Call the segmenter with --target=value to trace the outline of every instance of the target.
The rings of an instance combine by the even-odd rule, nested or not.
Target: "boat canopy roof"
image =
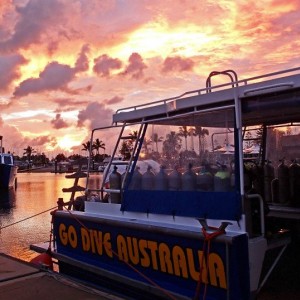
[[[201,118],[201,126],[207,126],[213,119],[217,125],[217,119],[224,120],[224,109],[241,107],[242,119],[243,125],[249,126],[263,123],[266,124],[278,124],[288,122],[300,122],[300,68],[296,68],[288,70],[264,75],[212,87],[191,91],[176,97],[161,100],[141,105],[138,105],[118,110],[113,116],[113,123],[117,124],[120,123],[161,123],[173,125],[176,117],[176,124],[182,126],[190,123],[189,118],[192,118],[195,113],[205,112]],[[180,115],[185,117],[178,122]],[[224,122],[220,122],[221,128]],[[196,125],[195,120],[192,122]]]

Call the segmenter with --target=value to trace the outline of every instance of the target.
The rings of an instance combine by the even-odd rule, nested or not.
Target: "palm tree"
[[[29,146],[26,146],[28,147],[24,149],[25,153],[24,151],[23,155],[26,155],[29,163],[31,161],[31,157],[34,152],[36,152],[36,151],[33,147]]]
[[[142,145],[144,149],[145,154],[147,155],[149,153],[148,146],[152,144],[152,140],[151,139],[147,139],[146,136],[143,141],[143,144]]]
[[[191,147],[192,149],[190,150],[194,151],[194,136],[196,136],[195,127],[190,127],[188,130],[188,134],[191,138]]]
[[[185,141],[185,148],[187,151],[187,138],[189,134],[188,131],[187,126],[181,126],[183,127],[179,127],[179,136],[180,136],[184,137]]]
[[[101,149],[105,150],[105,143],[97,138],[93,144],[93,149],[95,149],[97,154],[99,154],[99,149]]]
[[[163,143],[163,154],[168,158],[176,157],[178,153],[178,149],[179,151],[181,147],[181,139],[179,134],[174,131],[171,131],[168,135],[167,133],[166,139]]]
[[[93,148],[91,148],[91,144],[90,141],[86,141],[88,142],[82,144],[83,148],[83,149],[81,150],[86,151],[89,153],[91,149],[91,153],[90,154],[94,153],[93,152]]]
[[[163,141],[163,137],[159,137],[157,133],[153,133],[152,137],[152,141],[155,143],[156,147],[156,152],[158,152],[158,143]]]
[[[204,153],[205,140],[205,136],[208,135],[209,135],[209,133],[208,129],[204,128],[200,126],[195,126],[195,133],[198,137],[199,145],[199,154],[200,158],[201,158],[203,151]]]

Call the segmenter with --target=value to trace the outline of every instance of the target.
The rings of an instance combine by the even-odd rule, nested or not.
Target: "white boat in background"
[[[1,135],[0,138],[0,189],[6,189],[15,188],[17,183],[17,172],[18,168],[14,163],[14,159],[12,154],[10,153],[4,153],[4,149],[2,146],[2,141],[3,137]]]
[[[273,213],[271,222],[274,227],[269,227],[268,208],[290,207],[294,218],[299,218],[300,194],[300,165],[293,159],[300,156],[300,147],[295,146],[300,140],[300,68],[297,68],[238,81],[235,71],[211,72],[205,88],[188,92],[176,97],[118,110],[113,116],[113,126],[93,129],[90,142],[98,138],[105,141],[105,135],[115,136],[109,131],[118,130],[115,147],[107,168],[113,172],[104,172],[102,181],[97,188],[91,188],[88,181],[94,177],[87,173],[86,197],[84,211],[64,210],[64,204],[60,198],[59,209],[52,212],[53,242],[48,252],[58,261],[60,272],[76,277],[91,283],[108,286],[130,294],[136,291],[135,299],[151,299],[145,295],[149,293],[156,299],[176,299],[245,300],[254,299],[268,278],[290,241],[282,227],[283,223]],[[154,173],[149,166],[143,170],[140,166],[145,159],[154,159],[161,169]],[[249,161],[243,149],[252,145],[260,145],[260,151]],[[230,79],[229,83],[216,86],[211,85],[212,77],[224,75]],[[121,163],[112,160],[122,148],[130,160]],[[221,145],[225,141],[231,147],[228,152],[211,151],[216,144]],[[186,133],[190,128],[193,133],[192,152],[188,150]],[[290,163],[289,167],[282,162],[274,171],[269,161],[277,162],[283,158]],[[273,260],[262,273],[265,258]],[[157,140],[151,151],[145,142]],[[153,136],[165,138],[161,148],[158,144],[159,140]],[[194,138],[198,131],[199,139]]]

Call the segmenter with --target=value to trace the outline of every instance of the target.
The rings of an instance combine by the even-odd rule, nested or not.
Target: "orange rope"
[[[225,233],[225,231],[214,227],[210,227],[208,228],[212,229],[217,230],[211,233],[207,233],[206,229],[202,226],[202,232],[204,237],[203,246],[203,252],[201,262],[199,268],[199,278],[197,284],[195,293],[194,300],[198,300],[200,296],[200,291],[202,280],[204,261],[205,259],[206,273],[207,275],[208,273],[208,263],[210,251],[211,241],[218,236],[221,235]],[[206,282],[205,285],[202,299],[205,300],[207,295],[207,290],[208,282]]]

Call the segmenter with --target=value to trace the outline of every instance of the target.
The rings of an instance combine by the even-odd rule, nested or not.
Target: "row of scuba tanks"
[[[263,196],[265,201],[269,203],[287,205],[298,207],[300,206],[300,165],[297,160],[293,160],[291,164],[287,165],[284,160],[281,160],[277,168],[277,177],[275,174],[275,168],[269,160],[265,162],[264,166],[255,165],[249,170],[245,174],[245,186],[247,192],[247,187],[250,189],[254,189],[255,191]]]
[[[234,185],[234,178],[225,165],[221,165],[216,173],[210,172],[208,166],[202,166],[199,173],[193,172],[193,166],[189,163],[187,170],[182,174],[176,167],[172,172],[168,174],[163,166],[162,166],[157,174],[153,174],[151,166],[149,166],[146,172],[142,175],[137,166],[130,181],[129,189],[140,190],[145,190],[180,191],[178,190],[187,191],[211,191],[226,192],[232,190]],[[116,167],[109,177],[110,187],[116,189],[120,189],[122,180],[122,175],[118,173]]]

